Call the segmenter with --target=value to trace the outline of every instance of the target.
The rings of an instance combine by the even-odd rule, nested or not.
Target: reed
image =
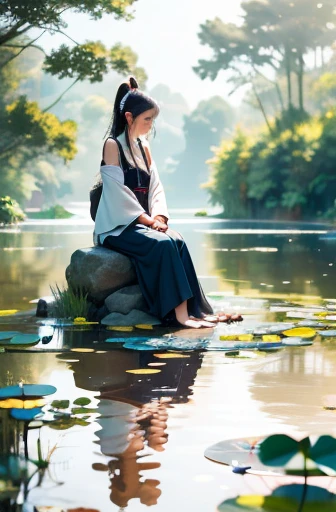
[[[69,318],[73,319],[77,317],[82,317],[87,318],[88,311],[89,305],[87,299],[87,293],[84,293],[83,290],[75,290],[70,287],[67,289],[63,288],[62,290],[56,283],[55,286],[50,286],[51,291],[54,298],[53,309],[54,316],[58,318]]]

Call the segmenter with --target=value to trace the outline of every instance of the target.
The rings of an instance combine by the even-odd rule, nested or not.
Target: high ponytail
[[[107,135],[115,139],[124,132],[127,125],[127,121],[125,116],[125,112],[131,112],[134,120],[139,115],[147,110],[155,108],[157,116],[159,112],[159,107],[154,100],[140,91],[139,88],[138,83],[134,76],[131,76],[128,81],[123,82],[119,87],[116,94],[111,121],[105,136]]]

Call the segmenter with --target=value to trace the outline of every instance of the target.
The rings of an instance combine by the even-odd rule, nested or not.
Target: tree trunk
[[[287,85],[288,108],[289,111],[292,107],[292,97],[291,76],[291,56],[288,48],[286,45],[285,50],[285,65],[286,69]]]
[[[304,66],[304,60],[301,51],[298,57],[298,69],[297,73],[298,83],[299,107],[302,113],[304,110],[304,95],[303,86]]]

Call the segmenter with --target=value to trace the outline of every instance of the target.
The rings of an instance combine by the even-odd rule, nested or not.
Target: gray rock
[[[111,313],[101,320],[102,325],[118,326],[132,326],[140,324],[155,325],[159,325],[161,324],[160,320],[145,312],[134,309],[125,315],[118,313]]]
[[[101,247],[91,247],[77,250],[72,254],[70,264],[66,270],[66,278],[69,286],[82,289],[87,293],[90,301],[97,302],[101,302],[112,293],[128,285],[134,284],[137,281],[135,269],[129,258],[111,250]]]
[[[121,313],[125,315],[134,309],[146,312],[148,311],[148,309],[139,285],[131,285],[133,286],[128,286],[121,289],[108,296],[105,300],[105,304],[109,311],[110,312],[114,312]]]

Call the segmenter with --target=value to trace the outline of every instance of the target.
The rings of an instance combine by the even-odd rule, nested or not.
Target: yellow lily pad
[[[314,329],[307,327],[298,327],[300,328],[295,328],[288,330],[282,332],[286,336],[292,336],[304,338],[310,338],[316,335],[316,331]]]
[[[331,313],[327,312],[317,312],[319,313],[314,313],[314,316],[319,317],[323,317],[321,318],[325,317]]]
[[[278,335],[263,335],[262,338],[263,341],[268,342],[277,342],[281,341],[281,337]]]
[[[12,310],[0,310],[0,316],[9,316],[17,313],[20,310],[14,309]]]
[[[43,407],[46,403],[47,402],[43,399],[27,400],[23,400],[15,398],[7,398],[9,399],[1,400],[0,403],[0,409],[9,409],[14,408],[21,409],[30,409],[38,407]]]
[[[189,358],[190,356],[188,355],[176,353],[156,353],[158,354],[154,354],[153,353],[154,357],[161,359],[165,359],[182,358]]]
[[[107,326],[107,330],[117,331],[124,332],[130,332],[134,330],[134,327],[132,326]]]
[[[239,496],[236,501],[237,504],[242,506],[246,506],[252,509],[253,508],[258,507],[262,507],[265,501],[265,497],[264,496],[254,495],[248,495],[244,496]]]
[[[139,329],[149,330],[153,330],[153,325],[147,324],[136,324],[135,327]]]
[[[219,337],[220,341],[236,341],[238,339],[238,335],[220,335]]]
[[[126,373],[129,373],[139,375],[154,374],[159,373],[162,371],[158,369],[148,369],[144,368],[142,369],[136,369],[126,370]]]
[[[244,335],[239,335],[238,337],[238,341],[243,341],[248,342],[253,340],[253,334],[242,334]]]
[[[94,352],[94,349],[92,348],[71,348],[71,351],[74,352],[86,353],[90,353]]]

